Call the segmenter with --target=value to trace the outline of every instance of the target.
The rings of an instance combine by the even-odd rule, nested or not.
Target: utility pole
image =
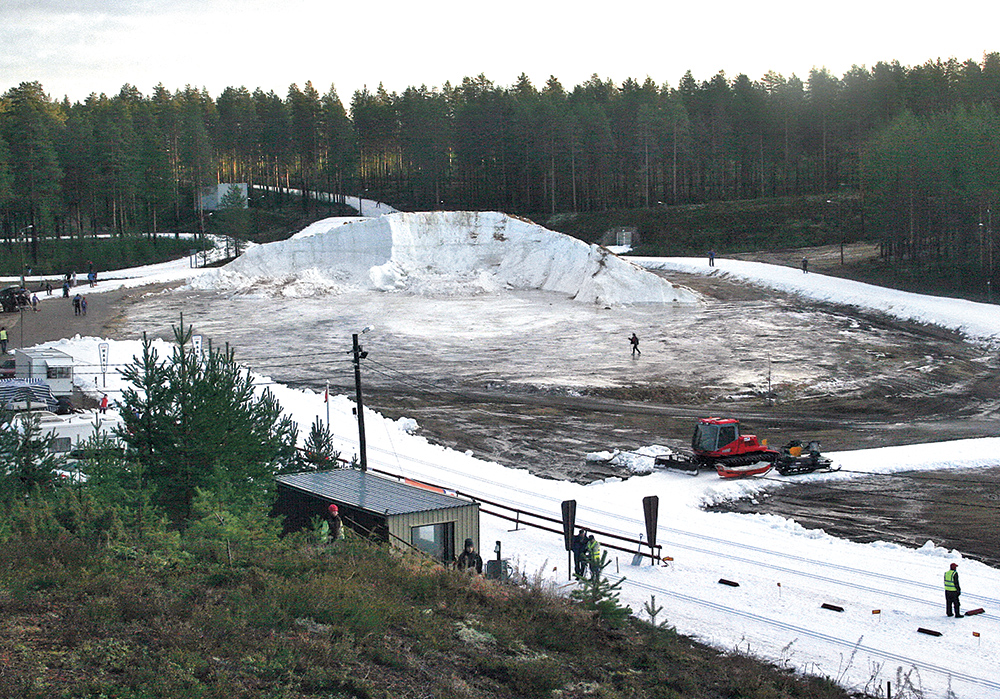
[[[355,376],[356,392],[356,406],[359,436],[359,458],[361,471],[367,472],[366,440],[363,413],[363,408],[360,365],[360,360],[367,356],[367,352],[362,351],[359,341],[359,334],[355,333],[353,336],[353,359]]]

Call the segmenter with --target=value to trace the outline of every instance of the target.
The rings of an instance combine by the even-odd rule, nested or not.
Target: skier
[[[959,599],[961,592],[956,563],[952,563],[949,569],[944,574],[944,582],[946,602],[946,614],[950,617],[954,615],[955,618],[964,618],[960,611],[960,603]]]
[[[472,574],[473,572],[482,576],[483,566],[483,562],[481,556],[475,551],[473,539],[467,538],[465,541],[464,550],[459,556],[457,560],[456,566],[458,570]]]
[[[632,355],[634,358],[637,354],[641,357],[641,351],[638,346],[639,344],[639,339],[634,331],[629,339],[631,345],[632,351]]]

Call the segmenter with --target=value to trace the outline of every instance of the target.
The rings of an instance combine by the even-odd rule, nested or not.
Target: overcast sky
[[[446,1],[374,0],[353,3],[337,0],[0,0],[0,93],[25,81],[39,81],[52,97],[80,101],[92,92],[114,94],[127,82],[147,95],[158,82],[172,91],[189,84],[205,88],[215,97],[227,86],[261,87],[284,96],[290,84],[311,81],[322,94],[333,84],[346,106],[355,90],[383,83],[390,92],[421,84],[433,87],[483,73],[500,86],[511,85],[522,71],[539,87],[552,74],[568,89],[595,74],[618,83],[628,77],[675,86],[688,68],[700,82],[723,70],[730,79],[743,72],[756,81],[768,71],[805,78],[813,67],[825,67],[840,77],[854,64],[869,66],[894,59],[909,66],[937,58],[981,61],[984,52],[1000,51],[996,29],[1000,14],[998,0],[971,0],[956,6],[933,1],[844,0],[827,4],[796,0],[672,2],[668,0],[508,0],[494,3]]]

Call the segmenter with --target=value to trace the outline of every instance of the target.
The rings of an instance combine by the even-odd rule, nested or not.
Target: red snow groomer
[[[683,451],[655,457],[655,464],[663,467],[680,470],[696,475],[700,468],[714,468],[722,478],[735,478],[762,474],[770,470],[779,456],[779,452],[767,447],[766,442],[760,443],[755,435],[740,435],[738,419],[711,417],[698,420],[692,440],[691,452]]]

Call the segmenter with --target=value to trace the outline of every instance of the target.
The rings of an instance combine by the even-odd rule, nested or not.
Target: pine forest
[[[539,88],[523,75],[513,85],[500,87],[481,75],[437,88],[410,87],[399,93],[356,91],[346,108],[332,87],[322,95],[311,83],[290,86],[286,95],[232,86],[215,97],[190,85],[172,92],[161,84],[148,95],[127,84],[115,95],[93,94],[81,103],[51,98],[40,83],[21,83],[0,97],[0,237],[9,242],[21,236],[139,235],[172,228],[191,213],[197,188],[221,182],[241,182],[276,193],[290,189],[381,199],[402,210],[450,209],[495,210],[542,219],[556,214],[814,195],[847,199],[859,205],[867,238],[881,242],[888,256],[904,259],[992,256],[992,212],[1000,187],[1000,53],[989,53],[980,61],[936,60],[908,67],[895,62],[853,68],[841,77],[814,68],[805,79],[769,73],[758,80],[720,73],[701,82],[688,71],[675,87],[630,79],[617,85],[596,76],[568,90],[553,76]]]

